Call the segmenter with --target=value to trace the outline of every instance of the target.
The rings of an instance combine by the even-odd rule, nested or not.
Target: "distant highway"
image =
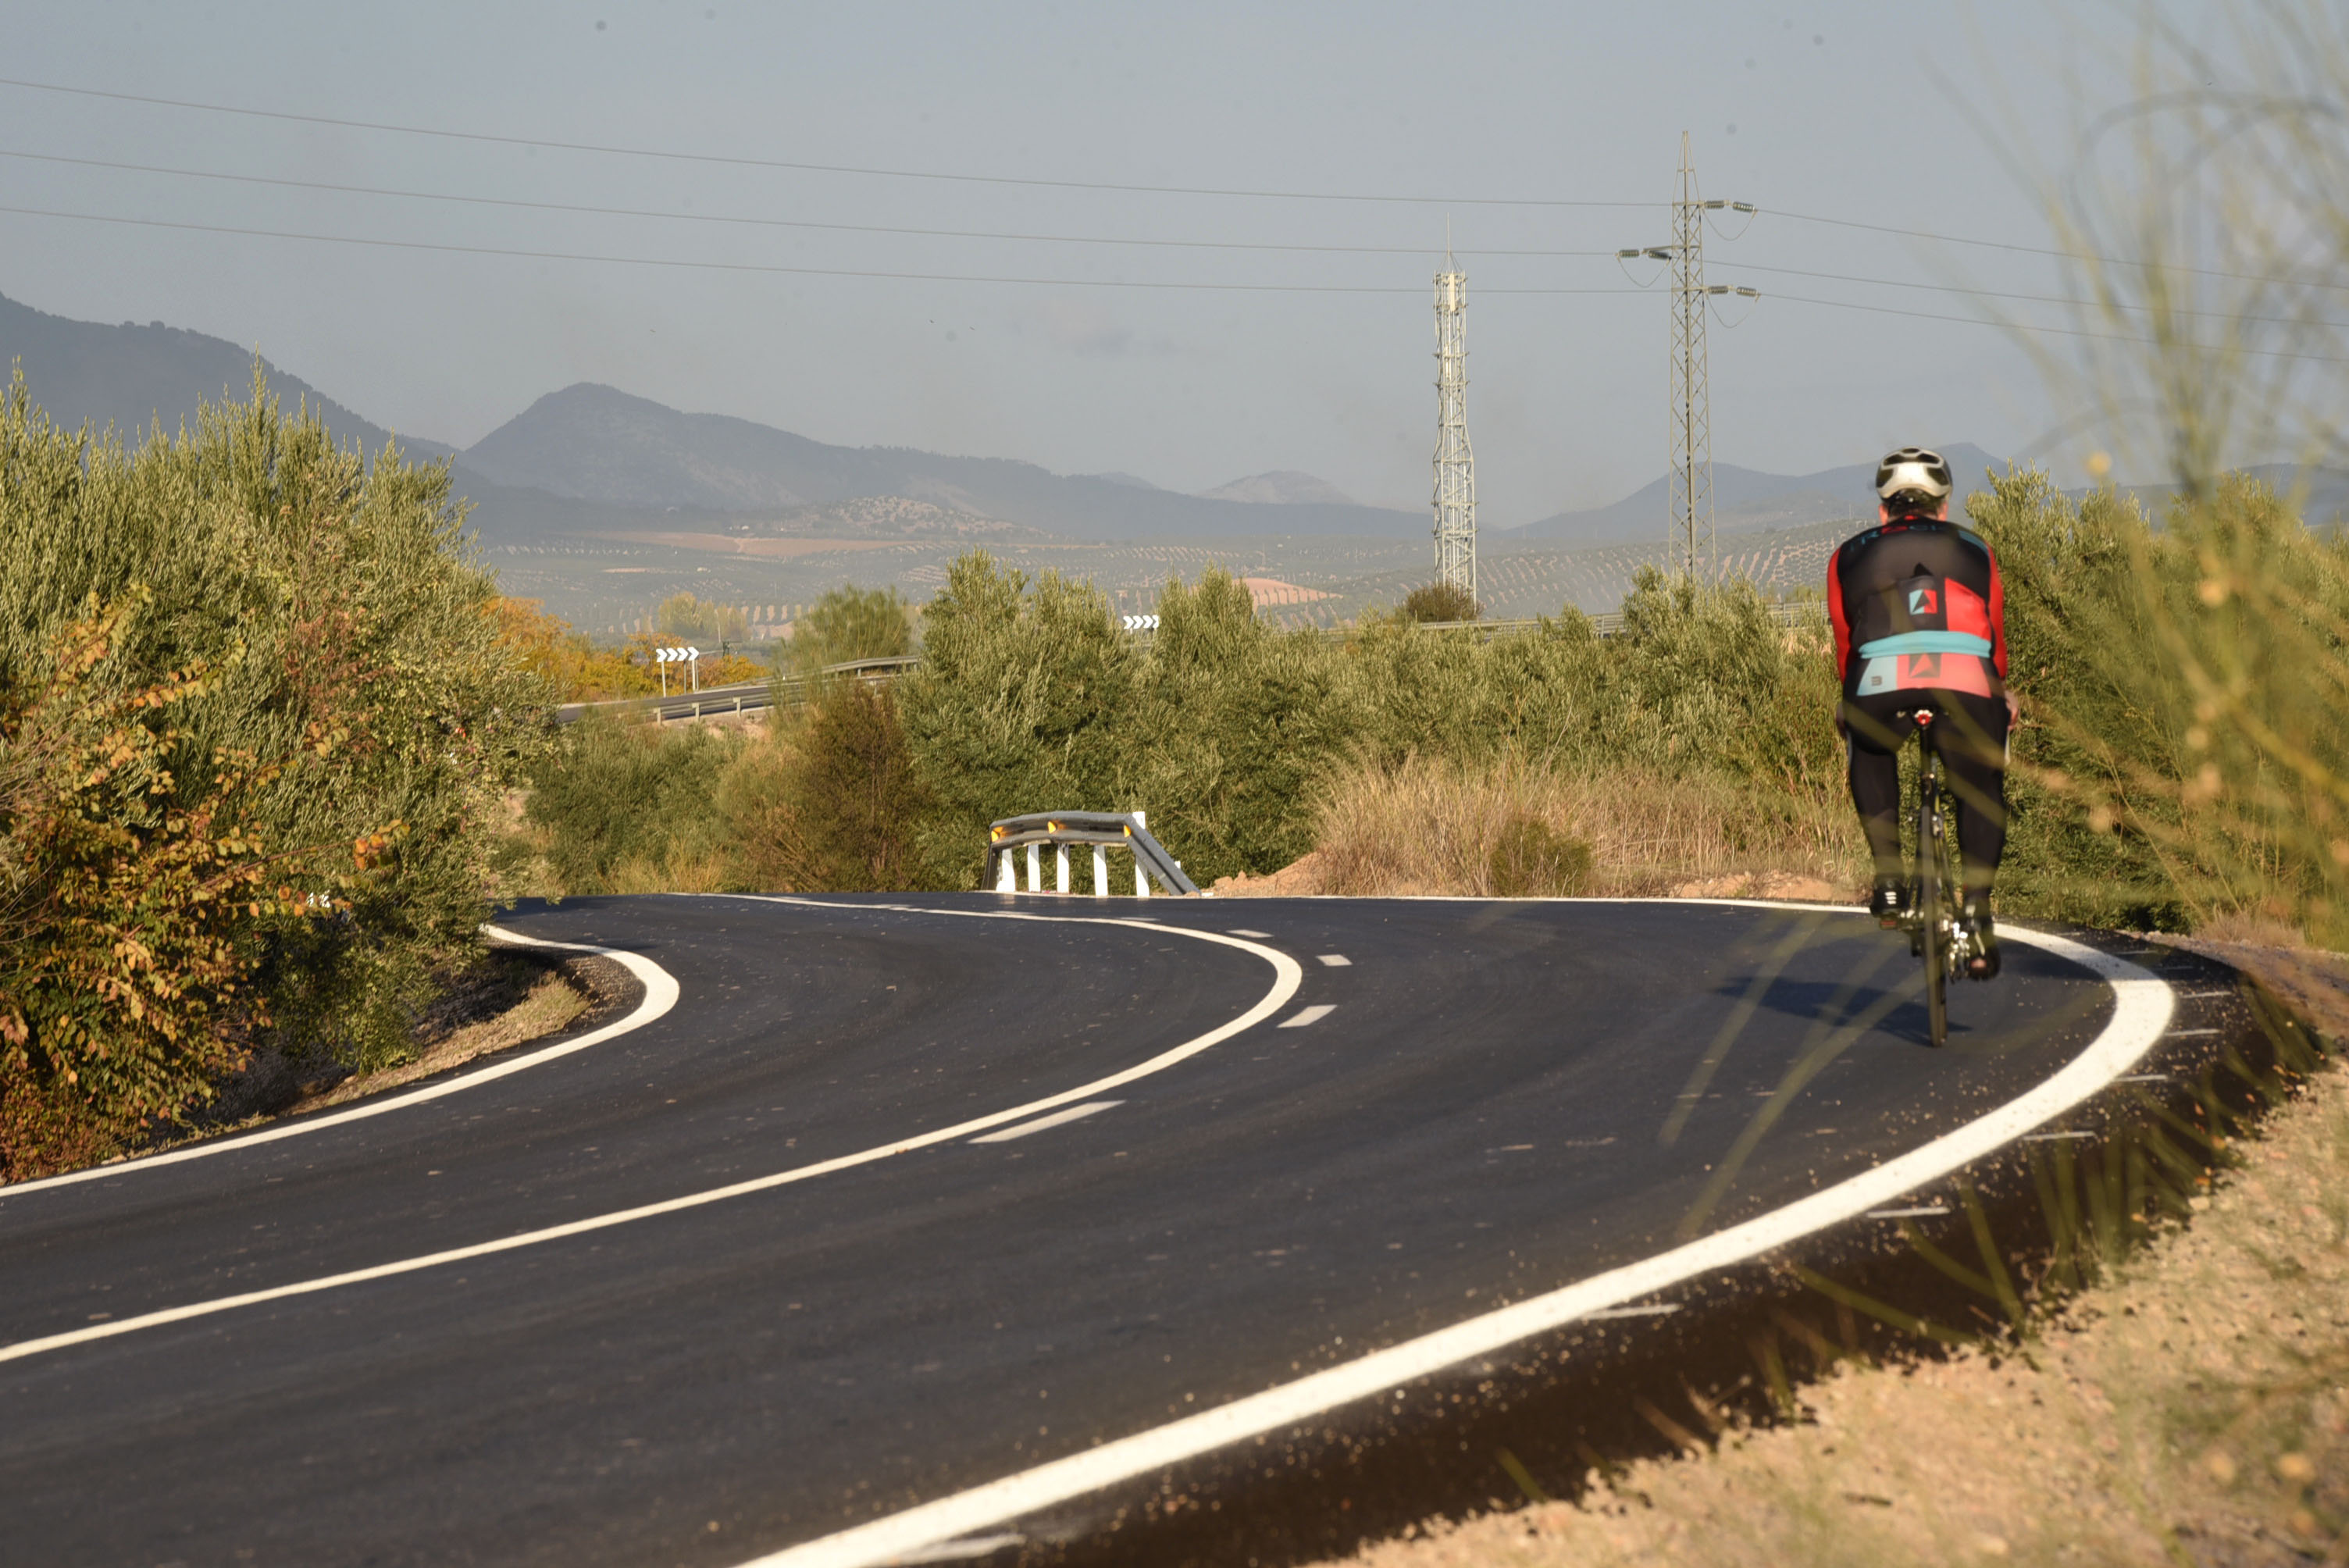
[[[2138,963],[2017,929],[2002,980],[1958,993],[1951,1047],[1931,1051],[1906,944],[1847,912],[1779,906],[1588,901],[1129,900],[974,895],[917,898],[636,897],[526,907],[502,923],[516,937],[616,950],[639,976],[616,1016],[405,1093],[169,1158],[0,1191],[0,1541],[23,1563],[848,1563],[980,1558],[1125,1531],[1112,1557],[1143,1557],[1180,1466],[1226,1452],[1251,1456],[1220,1493],[1239,1518],[1261,1470],[1312,1466],[1413,1416],[1442,1428],[1447,1375],[1575,1326],[1674,1313],[1743,1260],[1935,1206],[1948,1173],[2065,1119],[2208,1008]]]
[[[566,726],[598,712],[623,717],[658,722],[760,711],[775,704],[779,689],[785,705],[804,701],[810,683],[804,676],[781,679],[733,684],[663,696],[626,698],[561,705],[554,711],[556,723]],[[917,655],[852,661],[824,667],[818,678],[850,676],[874,684],[894,679],[919,662]]]

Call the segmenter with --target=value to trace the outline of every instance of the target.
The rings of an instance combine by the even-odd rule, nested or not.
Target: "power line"
[[[1352,245],[1080,235],[864,224],[537,201],[197,170],[0,148],[0,158],[258,186],[526,211],[687,222],[926,238],[958,239],[1098,246],[1323,254],[1421,255],[1427,246]],[[2153,314],[2156,306],[1849,274],[1744,262],[1742,270],[1847,283],[2085,308],[2114,308]],[[1607,250],[1495,248],[1473,250],[1465,254],[1493,258],[1599,259],[1617,254]],[[2302,318],[2173,308],[2171,314],[2199,318],[2305,325]]]
[[[1776,301],[1924,320],[2161,347],[2163,340],[2127,335],[2064,327],[1994,322],[1980,318],[1873,305],[1847,301],[1826,300],[1775,292],[1766,296]],[[2236,352],[2253,357],[2268,357],[2323,363],[2349,364],[2349,356],[2308,354],[2279,349],[2235,348]],[[2232,346],[2187,342],[2179,346],[2211,352],[2224,351]]]
[[[1309,244],[1116,237],[936,229],[619,207],[492,197],[223,172],[0,149],[0,158],[279,188],[585,215],[931,238],[970,239],[1086,245],[1386,255],[1427,255],[1431,247]],[[1607,251],[1529,249],[1475,252],[1472,254],[1550,258],[1600,257],[1613,254]]]
[[[1408,205],[1453,205],[1562,209],[1638,209],[1661,207],[1669,203],[1571,199],[1406,195],[1161,185],[971,174],[814,162],[584,142],[343,119],[0,77],[0,87],[261,119],[481,143],[719,165],[905,180],[1140,194]],[[2349,292],[2349,284],[2189,266],[1951,234],[1770,208],[1769,215],[1797,222],[2032,255],[2201,276]],[[1547,252],[1485,253],[1545,255]]]
[[[1359,294],[1418,294],[1417,289],[1382,285],[1303,284],[1196,282],[947,273],[621,255],[305,232],[171,220],[85,213],[2,204],[0,213],[234,236],[459,254],[751,273],[1070,287],[1213,292]],[[1599,288],[1551,287],[1508,290],[1512,294],[1572,295],[1640,293],[1638,289],[1612,286]]]
[[[0,205],[0,214],[243,237],[455,254],[745,273],[1078,288],[1367,295],[1418,295],[1419,289],[1397,286],[1194,282],[924,273],[605,254],[319,233]],[[2158,340],[2126,335],[2021,324],[1774,293],[1766,297],[1819,306],[2001,329],[2151,345]],[[1648,291],[1635,287],[1488,287],[1484,294],[1534,297],[1640,294]],[[2349,358],[2261,349],[2244,349],[2246,355],[2345,364]]]
[[[1667,203],[1571,199],[1429,196],[1155,185],[957,173],[812,162],[573,141],[341,119],[0,77],[0,87],[271,120],[491,144],[722,165],[895,179],[1143,194],[1382,204],[1490,206],[1495,207],[1641,209]],[[2194,267],[1938,232],[1771,208],[1769,214],[1797,222],[2061,259],[2232,280],[2349,292],[2349,284]]]
[[[1972,297],[2057,304],[2087,309],[2115,308],[2154,315],[2160,307],[2071,297],[1982,289],[1955,284],[1940,284],[1879,278],[1742,262],[1741,270],[1878,286],[1952,294]],[[2322,321],[2312,323],[2303,318],[2251,315],[2169,307],[2168,314],[2207,319],[2305,326],[2312,325],[2349,330],[2349,325]]]
[[[327,126],[461,141],[727,166],[1001,186],[1163,195],[1392,204],[1557,208],[1653,209],[1661,203],[1579,200],[1344,193],[1162,185],[958,173],[848,165],[584,142],[363,120],[225,105],[0,77],[0,87],[293,123]]]
[[[1769,214],[1796,222],[1853,229],[1956,245],[1965,245],[2061,259],[2225,279],[2349,292],[2349,284],[2330,283],[2318,279],[2268,275],[2189,266],[1961,236],[1955,236],[1899,227],[1773,209]]]

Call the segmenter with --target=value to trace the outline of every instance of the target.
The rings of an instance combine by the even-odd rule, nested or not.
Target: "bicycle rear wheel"
[[[1947,986],[1950,928],[1943,919],[1943,905],[1950,896],[1940,818],[1938,761],[1928,735],[1920,771],[1917,847],[1918,865],[1916,917],[1920,923],[1927,990],[1930,1043],[1935,1049],[1945,1046],[1947,1035]]]

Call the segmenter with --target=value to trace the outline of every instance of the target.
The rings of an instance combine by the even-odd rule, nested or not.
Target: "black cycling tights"
[[[1935,722],[1937,742],[1957,805],[1957,831],[1963,860],[1962,884],[1969,898],[1988,893],[2002,857],[2006,828],[2006,807],[2003,788],[2009,716],[2003,697],[1936,691],[1884,693],[1844,699],[1849,787],[1869,843],[1877,875],[1897,877],[1904,872],[1900,843],[1898,748],[1916,731],[1912,720],[1899,717],[1900,710],[1929,699],[1941,716]]]

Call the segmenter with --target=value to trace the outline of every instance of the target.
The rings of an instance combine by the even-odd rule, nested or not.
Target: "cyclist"
[[[1870,848],[1875,878],[1868,907],[1888,929],[1899,923],[1908,894],[1900,857],[1898,750],[1914,726],[1908,716],[1930,707],[1938,717],[1936,737],[1955,798],[1961,866],[1961,924],[1971,939],[1969,977],[1988,980],[2000,970],[1990,899],[2006,831],[2004,780],[2009,727],[2018,709],[2003,683],[2007,668],[2002,584],[1995,555],[1979,534],[1949,520],[1951,472],[1938,452],[1908,446],[1887,455],[1877,469],[1879,523],[1840,544],[1827,565],[1827,600],[1843,691],[1836,723],[1847,740],[1849,788]]]

